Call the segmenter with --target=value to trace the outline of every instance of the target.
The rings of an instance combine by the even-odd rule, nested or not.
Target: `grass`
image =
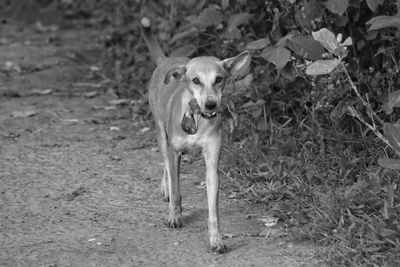
[[[347,134],[348,139],[339,138],[340,134],[328,129],[323,130],[324,150],[321,150],[321,134],[312,133],[295,122],[283,129],[275,122],[271,128],[281,130],[263,133],[254,131],[255,127],[244,127],[238,130],[236,140],[229,145],[227,163],[223,171],[237,188],[237,197],[244,198],[252,202],[265,204],[265,209],[272,213],[286,229],[289,236],[296,240],[311,240],[318,244],[329,247],[327,262],[333,266],[400,266],[400,211],[399,176],[398,172],[383,169],[376,164],[377,155],[382,149],[382,144],[373,137],[363,139],[358,136]]]

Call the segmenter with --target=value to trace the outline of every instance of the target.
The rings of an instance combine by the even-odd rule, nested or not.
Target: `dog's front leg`
[[[219,219],[218,208],[219,186],[218,166],[222,140],[221,133],[216,133],[215,136],[209,138],[207,143],[203,149],[203,155],[205,160],[206,170],[206,179],[207,195],[209,212],[208,225],[209,234],[210,242],[210,246],[212,251],[218,253],[224,253],[226,250],[226,246],[223,244],[222,239],[219,233]]]
[[[168,151],[169,175],[170,176],[168,180],[169,184],[168,186],[169,190],[169,213],[168,226],[174,228],[178,228],[182,226],[182,215],[180,187],[179,175],[180,169],[180,163],[181,155],[173,150],[172,147],[168,147]]]

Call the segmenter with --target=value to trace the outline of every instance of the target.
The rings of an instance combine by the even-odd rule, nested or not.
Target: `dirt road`
[[[99,37],[96,31],[88,29],[75,29],[52,32],[41,29],[3,25],[1,29],[0,48],[0,266],[322,266],[316,258],[316,247],[288,242],[274,234],[280,229],[267,229],[259,219],[264,216],[266,211],[227,197],[230,193],[222,176],[221,210],[222,229],[229,252],[223,255],[214,255],[207,251],[207,207],[202,162],[196,160],[183,166],[182,182],[184,227],[180,229],[170,229],[164,226],[167,215],[167,204],[161,200],[159,186],[162,173],[161,157],[157,149],[154,130],[146,128],[152,123],[135,118],[132,112],[134,105],[113,105],[109,102],[114,99],[104,87],[95,87],[100,81],[96,72],[96,57],[91,57],[99,48],[95,41]],[[91,59],[82,61],[82,55]]]

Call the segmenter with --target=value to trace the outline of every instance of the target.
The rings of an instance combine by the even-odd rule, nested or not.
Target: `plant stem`
[[[386,144],[390,147],[399,155],[400,155],[400,153],[395,149],[393,147],[389,142],[387,138],[380,132],[379,132],[376,127],[374,122],[373,125],[372,125],[365,121],[361,114],[355,109],[351,106],[348,106],[348,109],[351,115],[356,118],[371,130],[373,131],[375,135],[379,138]],[[367,109],[371,116],[372,122],[374,118],[374,117],[378,120],[380,124],[384,124],[383,120],[379,117],[377,115],[372,109],[371,105],[362,97],[354,83],[351,78],[346,68],[342,62],[341,65],[353,90],[356,94],[359,99]]]
[[[370,104],[366,101],[364,99],[359,92],[357,88],[351,78],[346,67],[345,67],[343,62],[342,61],[341,65],[353,90],[356,94],[359,99],[366,108],[373,118],[374,117],[382,126],[384,123],[384,122],[373,110]]]
[[[379,138],[385,143],[392,148],[397,152],[391,145],[386,137],[381,133],[372,125],[366,122],[359,112],[353,107],[352,106],[348,106],[348,109],[350,113],[353,117],[355,117],[371,130],[373,131],[375,135]]]

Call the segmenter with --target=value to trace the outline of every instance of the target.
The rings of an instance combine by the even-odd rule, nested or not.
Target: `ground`
[[[1,28],[0,49],[0,266],[286,266],[322,266],[321,260],[317,260],[318,248],[309,244],[291,242],[287,237],[282,237],[278,226],[268,228],[261,219],[269,215],[267,210],[230,197],[229,180],[222,175],[222,187],[220,206],[221,228],[228,250],[227,254],[215,255],[208,251],[207,222],[207,209],[203,163],[199,160],[184,163],[182,177],[183,211],[183,229],[169,229],[165,225],[168,213],[168,204],[161,199],[160,188],[162,166],[151,121],[141,120],[139,116],[135,116],[135,102],[124,105],[112,102],[116,97],[101,83],[96,66],[100,48],[97,42],[100,32],[83,26],[61,30],[37,26],[23,27],[5,23]]]

